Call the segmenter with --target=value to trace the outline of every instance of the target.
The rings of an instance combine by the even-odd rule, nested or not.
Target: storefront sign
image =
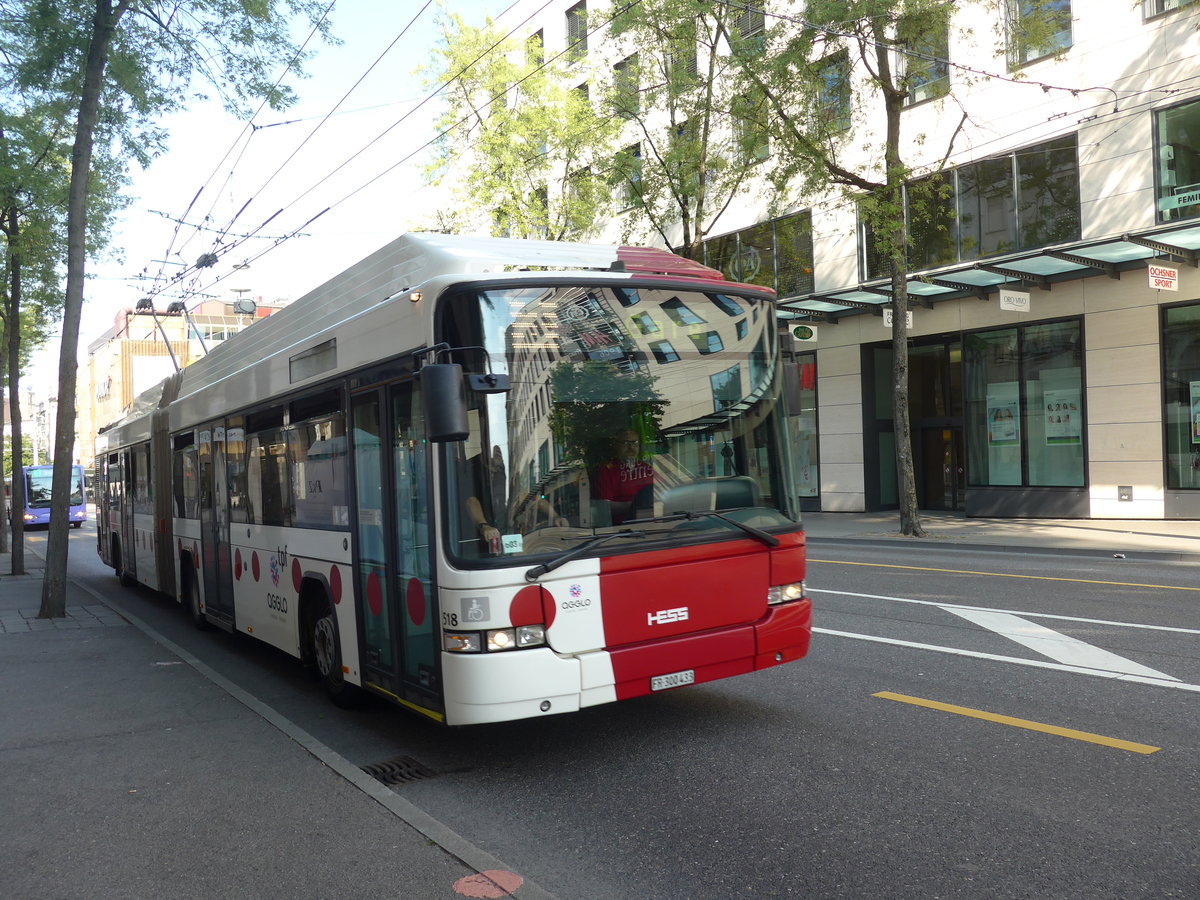
[[[999,292],[999,308],[1002,310],[1029,313],[1031,306],[1031,301],[1029,292],[1015,291],[1001,288]]]
[[[1179,269],[1153,263],[1148,266],[1149,286],[1153,289],[1178,291]]]
[[[893,326],[893,310],[889,307],[883,307],[883,323],[885,328],[891,329]],[[913,312],[909,309],[906,314],[906,324],[908,329],[913,329]]]
[[[815,326],[802,325],[793,327],[792,332],[793,336],[799,341],[804,342],[817,342],[817,330]]]

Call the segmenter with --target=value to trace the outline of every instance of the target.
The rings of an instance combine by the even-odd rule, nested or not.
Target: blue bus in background
[[[25,499],[24,522],[26,526],[35,525],[48,525],[50,520],[53,471],[53,465],[23,466],[25,481]],[[79,529],[87,518],[86,499],[84,489],[84,472],[82,466],[74,465],[72,471],[71,494],[69,504],[69,520],[72,527]]]

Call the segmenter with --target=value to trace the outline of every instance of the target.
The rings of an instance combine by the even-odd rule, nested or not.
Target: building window
[[[566,10],[567,49],[566,54],[568,62],[576,62],[585,58],[587,54],[587,26],[586,21],[587,15],[586,2],[580,2]]]
[[[640,73],[637,54],[633,54],[613,66],[613,101],[614,113],[621,118],[632,119],[640,113]]]
[[[714,412],[718,412],[739,402],[742,398],[741,378],[739,365],[734,365],[728,369],[710,376],[710,382]]]
[[[635,313],[630,319],[640,333],[644,335],[659,332],[660,328],[647,313]]]
[[[668,340],[648,343],[649,348],[658,362],[662,364],[678,361],[680,357]]]
[[[694,18],[684,17],[679,20],[672,33],[665,34],[666,46],[666,68],[672,93],[677,94],[690,87],[695,83],[697,75],[697,45],[696,22]]]
[[[716,306],[729,317],[738,317],[744,315],[745,311],[734,299],[722,294],[715,294],[710,296]]]
[[[621,209],[630,209],[640,206],[642,197],[643,158],[640,144],[635,144],[623,149],[614,160],[613,173],[616,183],[618,204]]]
[[[905,211],[911,269],[929,268],[1080,239],[1081,219],[1076,137],[1070,135],[997,158],[987,159],[913,182],[905,191]],[[860,216],[863,278],[867,280],[888,277],[888,256],[879,245],[867,217]]]
[[[1158,162],[1156,176],[1158,221],[1163,222],[1200,216],[1200,101],[1193,101],[1155,113],[1155,132]]]
[[[765,32],[765,13],[761,6],[746,5],[730,6],[731,18],[729,22],[730,30],[743,40],[759,36]]]
[[[724,348],[723,342],[718,332],[714,331],[703,332],[690,334],[689,337],[700,354],[706,355],[722,351]]]
[[[672,298],[661,303],[660,306],[667,315],[678,325],[685,326],[705,323],[704,319],[697,315],[678,298]]]
[[[731,281],[758,285],[774,289],[781,298],[803,295],[814,290],[811,212],[805,211],[763,223],[741,231],[704,241],[706,264],[721,271]]]
[[[770,152],[767,107],[765,102],[746,96],[741,96],[734,99],[732,111],[732,125],[735,150],[743,165],[750,165],[768,159]]]
[[[1192,303],[1187,305],[1164,308],[1162,314],[1163,348],[1164,421],[1166,429],[1166,444],[1167,488],[1173,490],[1200,490],[1200,304]]]
[[[1197,1],[1195,0],[1143,0],[1143,18],[1147,19],[1181,8],[1188,6]]]
[[[527,64],[533,67],[539,67],[544,64],[545,59],[543,31],[539,29],[528,37],[525,44],[525,51]]]
[[[1085,485],[1084,419],[1082,365],[1082,341],[1080,321],[1076,319],[968,334],[964,338],[964,374],[966,385],[966,419],[969,479],[973,486],[1045,486],[1076,487]]]
[[[840,50],[817,64],[818,86],[817,108],[819,119],[817,126],[830,131],[844,131],[850,127],[851,115],[851,104],[850,61],[848,51]]]
[[[1063,52],[1072,46],[1072,17],[1070,0],[1007,0],[1006,7],[1008,50],[1008,62],[1010,69],[1015,69],[1034,61]]]
[[[906,103],[910,105],[943,96],[949,91],[949,31],[948,22],[941,22],[934,28],[926,28],[901,20],[899,63],[898,68],[901,74],[901,85],[907,92]]]

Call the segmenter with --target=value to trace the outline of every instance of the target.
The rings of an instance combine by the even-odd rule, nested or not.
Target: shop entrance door
[[[919,443],[917,481],[919,505],[924,509],[935,510],[960,510],[964,508],[965,492],[965,478],[963,432],[962,427],[948,427],[941,426],[920,428],[918,439]]]

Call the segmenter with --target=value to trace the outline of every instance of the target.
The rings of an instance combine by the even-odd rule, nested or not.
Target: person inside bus
[[[614,525],[619,524],[634,516],[639,492],[652,488],[654,475],[652,465],[643,458],[641,437],[630,427],[618,432],[614,439],[612,458],[598,467],[591,478],[593,498],[611,502],[611,520]]]
[[[505,466],[503,456],[499,446],[494,446],[491,460],[485,461],[479,456],[471,457],[467,463],[472,476],[472,494],[466,499],[467,517],[490,555],[500,555],[502,543],[502,532],[496,523],[506,516],[507,510],[505,499]],[[568,519],[560,515],[546,498],[539,498],[535,506],[538,518],[552,525],[564,527],[569,525]]]

